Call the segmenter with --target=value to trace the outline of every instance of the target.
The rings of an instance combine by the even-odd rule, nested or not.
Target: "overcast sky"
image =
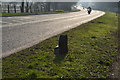
[[[120,0],[80,0],[80,2],[119,2]]]
[[[47,1],[48,2],[78,2],[76,1],[85,2],[119,2],[120,0],[28,0],[29,1],[42,2],[46,1],[45,2]],[[21,2],[22,0],[0,0],[2,2]],[[24,0],[25,1],[27,0]]]

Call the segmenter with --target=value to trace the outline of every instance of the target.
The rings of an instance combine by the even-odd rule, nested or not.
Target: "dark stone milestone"
[[[59,40],[59,54],[67,54],[68,52],[68,47],[67,42],[68,44],[68,39],[67,35],[60,35]]]

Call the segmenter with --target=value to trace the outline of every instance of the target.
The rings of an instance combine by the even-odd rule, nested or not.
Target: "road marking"
[[[10,22],[6,22],[0,21],[0,23],[5,23],[6,24]]]
[[[20,20],[13,20],[11,21],[19,23],[22,22],[26,22],[26,20],[22,20],[24,19]],[[27,21],[28,21],[28,20],[27,19]],[[13,24],[14,24],[14,23],[13,22]]]
[[[84,16],[77,18],[79,17],[75,18],[77,17],[73,18],[67,19],[68,20],[80,19],[84,18],[95,15],[99,13],[100,12],[97,12],[94,14]],[[65,21],[67,20],[63,20],[61,21]],[[91,19],[91,18],[90,17],[90,19]],[[80,22],[79,21],[79,23],[80,23]]]
[[[62,19],[75,17],[80,16],[82,16],[81,19],[83,16],[81,15],[87,15],[87,13],[83,13],[83,14],[71,16],[58,18],[50,19],[40,20],[27,22],[20,23],[16,24],[8,25],[4,25],[1,27],[7,27],[11,26],[11,27],[19,25],[23,25],[33,23],[44,22],[49,21]],[[101,11],[93,11],[91,12],[96,12],[97,13]],[[89,16],[90,16],[90,15],[89,14]]]

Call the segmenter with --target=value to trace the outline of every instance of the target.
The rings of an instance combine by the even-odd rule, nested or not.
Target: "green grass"
[[[3,78],[107,78],[111,69],[111,65],[115,59],[115,58],[117,55],[117,40],[116,36],[117,28],[118,21],[117,23],[117,18],[115,15],[115,13],[111,13],[107,12],[106,15],[92,21],[93,22],[86,23],[73,29],[63,33],[61,34],[67,34],[68,36],[68,44],[69,50],[68,54],[64,55],[55,55],[54,53],[54,49],[58,42],[59,35],[55,36],[40,43],[32,47],[16,53],[10,56],[3,59]],[[99,23],[99,22],[103,22],[104,23]]]
[[[46,12],[34,13],[4,13],[0,14],[0,16],[6,17],[11,16],[23,16],[30,15],[34,15],[47,14],[53,14],[64,13],[73,12],[77,12],[79,10],[71,11],[59,11],[59,10],[55,12]]]

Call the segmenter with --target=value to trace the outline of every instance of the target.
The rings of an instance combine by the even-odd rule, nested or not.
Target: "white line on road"
[[[81,16],[81,18],[86,15],[87,15],[87,13],[85,14],[84,12],[83,14],[77,15],[66,17],[56,18],[50,19],[40,20],[27,22],[20,23],[8,25],[4,25],[1,27],[7,27],[11,26],[14,27],[12,26],[23,25],[33,23],[43,22],[48,21],[57,20],[61,19],[70,18],[74,17]],[[99,11],[96,11],[97,14]],[[89,16],[90,16],[90,15],[89,14]]]
[[[0,21],[0,23],[5,23],[6,24],[10,22],[6,22]]]

